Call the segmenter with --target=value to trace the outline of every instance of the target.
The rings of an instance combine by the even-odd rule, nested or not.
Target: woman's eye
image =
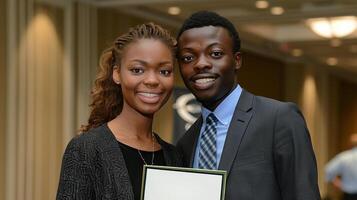
[[[223,55],[223,52],[219,51],[215,51],[211,53],[212,58],[213,57],[217,57],[215,58],[220,57]]]
[[[134,68],[129,70],[134,74],[140,74],[144,72],[144,70],[140,68]]]
[[[170,70],[160,70],[160,74],[162,74],[164,76],[171,76],[169,75],[173,72]]]

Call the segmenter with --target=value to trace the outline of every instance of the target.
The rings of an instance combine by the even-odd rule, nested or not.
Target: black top
[[[141,190],[142,181],[143,165],[145,164],[141,157],[139,153],[139,150],[129,146],[120,142],[118,142],[122,152],[125,162],[129,175],[133,190],[135,200],[140,200]],[[159,150],[154,152],[142,151],[140,151],[141,154],[143,158],[148,165],[154,164],[155,165],[166,165],[162,149]],[[154,159],[152,164],[152,161],[153,157]]]
[[[134,200],[134,195],[129,175],[121,149],[113,134],[107,126],[107,123],[81,134],[70,141],[63,156],[62,166],[57,195],[57,200]],[[165,160],[166,166],[182,166],[182,157],[174,146],[165,142],[155,133],[155,138],[162,148]]]

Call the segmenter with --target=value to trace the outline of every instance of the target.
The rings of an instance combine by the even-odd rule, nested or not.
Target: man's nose
[[[196,70],[201,70],[207,68],[211,68],[212,66],[208,59],[207,60],[206,56],[202,55],[203,56],[199,56],[198,59],[198,60],[195,66],[194,66]]]

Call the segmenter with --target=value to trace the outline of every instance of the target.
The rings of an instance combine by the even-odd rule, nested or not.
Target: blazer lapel
[[[108,192],[124,194],[123,198],[130,200],[134,200],[134,195],[133,190],[128,171],[126,167],[124,157],[120,148],[118,142],[109,128],[107,124],[103,124],[104,130],[102,133],[102,136],[98,142],[102,146],[103,150],[101,151],[105,154],[106,158],[103,158],[103,162],[107,162],[111,165],[109,169],[105,175],[109,177],[115,176],[115,183],[111,183],[112,185],[106,186],[111,189],[115,188],[118,191],[110,191]],[[129,184],[119,184],[125,182]]]
[[[251,112],[253,104],[254,95],[244,90],[243,90],[238,102],[230,124],[225,141],[221,159],[219,165],[218,169],[227,171],[228,175],[231,168],[233,162],[239,149],[239,146],[245,133],[253,112]]]
[[[194,141],[188,146],[187,145],[188,151],[189,153],[190,151],[190,161],[189,166],[192,167],[193,165],[194,158],[196,150],[198,138],[200,134],[200,130],[203,122],[202,116],[201,115],[191,127],[186,134],[188,134],[192,136],[192,138],[190,138]]]

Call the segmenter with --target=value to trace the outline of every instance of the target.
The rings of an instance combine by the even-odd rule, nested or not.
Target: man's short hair
[[[233,52],[239,52],[240,50],[240,40],[239,35],[233,24],[227,19],[221,16],[214,12],[208,11],[198,11],[190,16],[189,18],[184,21],[183,25],[182,25],[177,37],[177,42],[184,31],[194,28],[198,28],[206,26],[217,26],[225,28],[230,34],[232,39],[233,45]]]

